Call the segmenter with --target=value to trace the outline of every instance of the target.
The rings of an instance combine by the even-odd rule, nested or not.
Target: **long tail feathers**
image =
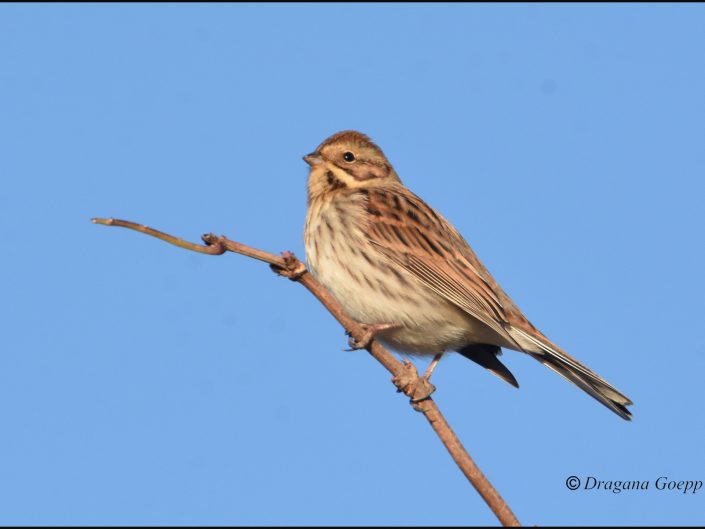
[[[511,331],[520,335],[524,343],[528,342],[535,347],[521,347],[531,356],[555,372],[579,387],[602,404],[624,419],[631,420],[632,413],[626,407],[631,405],[632,401],[602,378],[546,339],[544,340],[515,327]]]

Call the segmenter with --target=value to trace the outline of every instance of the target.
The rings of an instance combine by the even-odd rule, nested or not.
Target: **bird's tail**
[[[631,400],[602,378],[544,337],[535,335],[514,327],[511,333],[526,352],[550,369],[576,385],[605,406],[626,420],[631,420],[632,413],[626,407],[633,404]]]

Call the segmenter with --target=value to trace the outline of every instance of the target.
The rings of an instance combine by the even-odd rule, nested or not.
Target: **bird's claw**
[[[408,396],[412,405],[418,412],[417,404],[429,398],[436,390],[435,386],[425,377],[419,377],[418,373],[414,365],[407,360],[402,361],[404,367],[402,372],[391,379],[397,388],[398,392],[401,392]]]
[[[359,324],[363,331],[363,333],[360,339],[356,339],[350,332],[345,332],[349,335],[348,342],[350,348],[346,351],[352,351],[362,349],[367,349],[378,333],[398,326],[397,324],[387,323],[383,323],[381,324]]]
[[[291,280],[296,281],[307,272],[306,266],[299,260],[295,256],[292,252],[286,251],[281,254],[284,262],[284,267],[272,264],[269,266],[274,272]]]

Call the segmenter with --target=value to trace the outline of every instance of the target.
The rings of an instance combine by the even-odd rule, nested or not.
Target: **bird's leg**
[[[428,368],[420,378],[416,381],[411,401],[413,403],[417,403],[430,397],[434,393],[436,389],[434,385],[430,383],[430,377],[444,353],[437,353],[434,357]]]
[[[350,333],[346,333],[349,337],[348,343],[350,347],[349,351],[361,349],[366,349],[371,343],[378,333],[382,332],[382,331],[398,327],[400,325],[391,323],[371,324],[366,324],[360,323],[359,325],[363,330],[364,334],[360,340],[355,339]]]
[[[404,371],[399,375],[392,378],[392,382],[396,385],[399,391],[404,393],[411,398],[411,404],[416,404],[428,398],[434,393],[436,389],[434,385],[430,383],[430,376],[444,354],[439,352],[434,358],[422,377],[419,377],[417,372],[413,364],[405,359],[404,364]]]
[[[426,381],[430,381],[430,378],[432,374],[439,362],[443,355],[443,353],[440,353],[435,355],[432,361],[422,377],[422,378],[428,380]]]

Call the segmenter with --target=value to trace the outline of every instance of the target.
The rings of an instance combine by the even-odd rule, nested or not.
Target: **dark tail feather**
[[[591,372],[588,376],[581,370],[576,369],[560,357],[555,356],[549,352],[546,354],[542,354],[528,353],[533,357],[557,373],[576,385],[609,409],[621,417],[626,420],[631,420],[632,415],[626,406],[633,404],[629,399],[600,377]]]
[[[520,345],[520,349],[529,354],[541,363],[577,386],[615,413],[626,420],[631,420],[631,413],[626,407],[632,405],[632,401],[608,382],[537,332],[515,327],[506,328],[512,336]]]
[[[501,347],[488,344],[473,344],[464,347],[457,351],[463,356],[475,362],[515,387],[519,387],[517,380],[504,364],[501,363],[497,357],[501,354]]]

